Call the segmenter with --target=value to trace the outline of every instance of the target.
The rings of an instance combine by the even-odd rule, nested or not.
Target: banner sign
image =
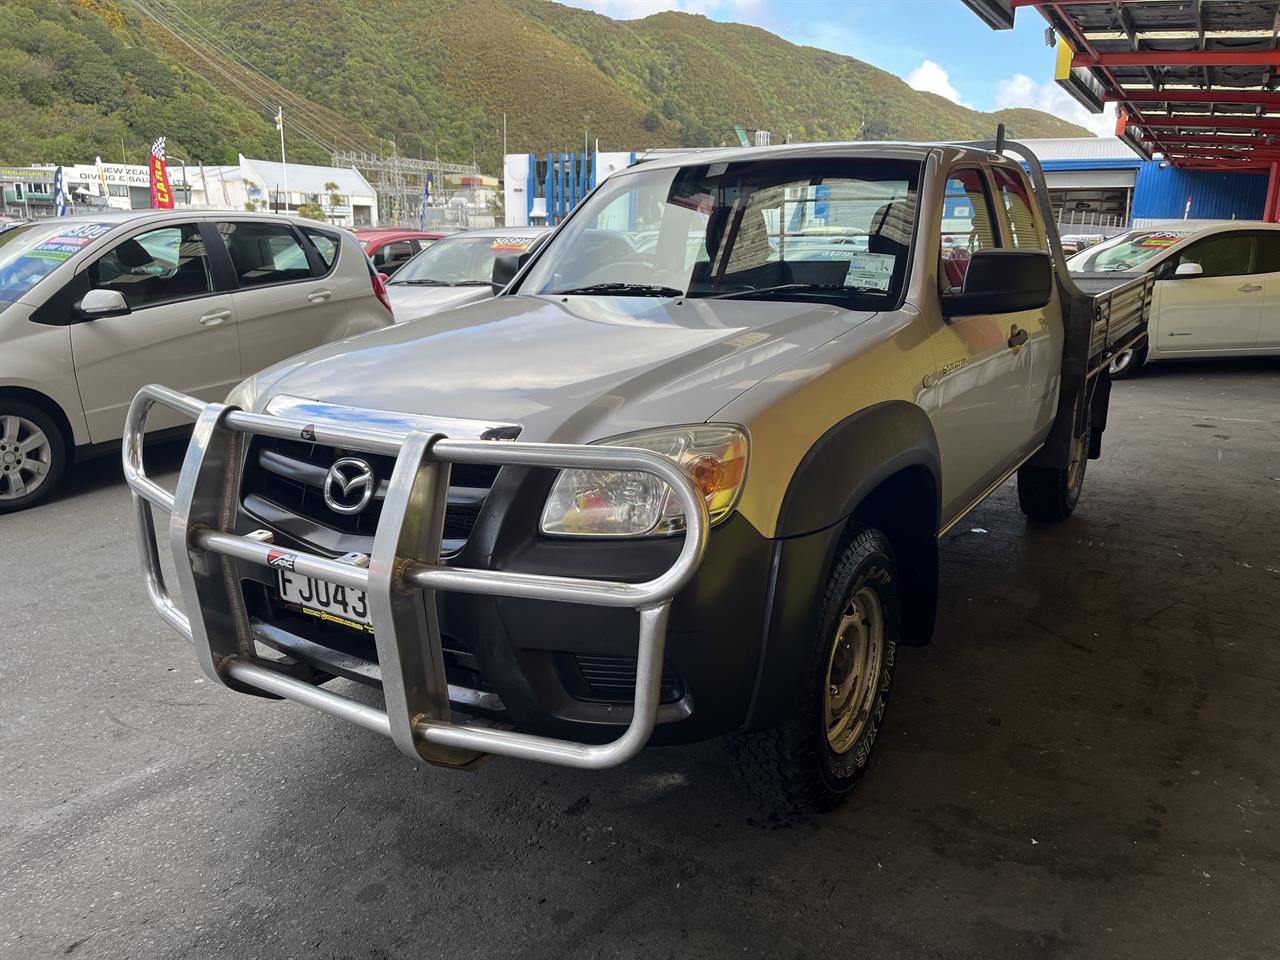
[[[151,208],[162,209],[173,209],[174,201],[167,176],[165,161],[165,148],[166,138],[161,136],[154,141],[151,149],[150,168]]]
[[[64,184],[64,172],[62,166],[58,166],[55,171],[54,176],[54,199],[56,216],[62,217],[67,215],[67,199]]]
[[[0,167],[0,180],[7,182],[24,182],[31,181],[38,182],[46,179],[50,171],[45,168],[19,167]]]
[[[420,205],[418,229],[421,231],[425,229],[427,209],[430,199],[430,191],[433,175],[428,174],[423,184],[423,193]]]

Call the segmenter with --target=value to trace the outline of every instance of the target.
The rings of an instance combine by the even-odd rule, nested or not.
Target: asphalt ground
[[[75,468],[61,497],[35,510],[0,519],[0,958],[342,958],[797,957],[1274,958],[1280,954],[1280,361],[1164,365],[1116,386],[1104,460],[1092,463],[1078,514],[1062,526],[1028,525],[1008,484],[944,539],[940,625],[931,647],[900,651],[895,689],[872,768],[852,798],[834,814],[802,821],[775,818],[739,791],[719,744],[651,751],[622,769],[588,774],[502,760],[463,774],[413,764],[379,737],[297,706],[233,694],[202,678],[185,644],[149,609],[138,574],[126,490],[114,459]],[[154,448],[153,468],[176,470],[181,449]]]

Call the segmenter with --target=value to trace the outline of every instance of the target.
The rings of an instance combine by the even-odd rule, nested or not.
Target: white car
[[[534,252],[551,231],[546,227],[505,227],[461,232],[437,240],[402,266],[386,284],[397,322],[413,320],[493,296],[492,273],[494,260],[501,255],[523,255]]]
[[[1280,355],[1280,224],[1235,221],[1196,229],[1163,228],[1135,231],[1121,235],[1072,256],[1067,262],[1072,274],[1089,276],[1152,273],[1156,276],[1148,343],[1117,356],[1110,367],[1113,379],[1131,375],[1148,362],[1157,360],[1264,355]]]
[[[245,376],[309,348],[393,323],[385,288],[352,234],[328,225],[264,214],[186,210],[112,213],[37,221],[0,233],[0,514],[32,506],[52,492],[69,461],[117,450],[128,405],[139,388],[152,381],[177,382],[204,400],[219,401]],[[179,421],[158,419],[154,428],[170,428]]]

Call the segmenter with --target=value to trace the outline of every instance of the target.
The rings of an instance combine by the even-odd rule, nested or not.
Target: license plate
[[[336,584],[284,570],[277,570],[279,595],[281,600],[300,609],[304,613],[324,621],[371,633],[373,632],[365,591]]]

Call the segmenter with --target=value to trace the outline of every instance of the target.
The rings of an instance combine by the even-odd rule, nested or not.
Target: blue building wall
[[[1262,219],[1267,187],[1267,174],[1183,170],[1161,165],[1160,161],[1144,161],[1136,157],[1098,160],[1049,160],[1042,162],[1045,171],[1137,169],[1131,215],[1135,219],[1183,219],[1188,196],[1192,197],[1189,219],[1226,219],[1257,220]]]
[[[1142,164],[1137,173],[1132,213],[1133,218],[1182,219],[1186,210],[1187,200],[1191,198],[1190,219],[1228,219],[1257,220],[1263,217],[1268,178],[1266,174],[1256,174],[1177,169],[1171,166],[1161,167],[1160,162],[1150,161]]]

